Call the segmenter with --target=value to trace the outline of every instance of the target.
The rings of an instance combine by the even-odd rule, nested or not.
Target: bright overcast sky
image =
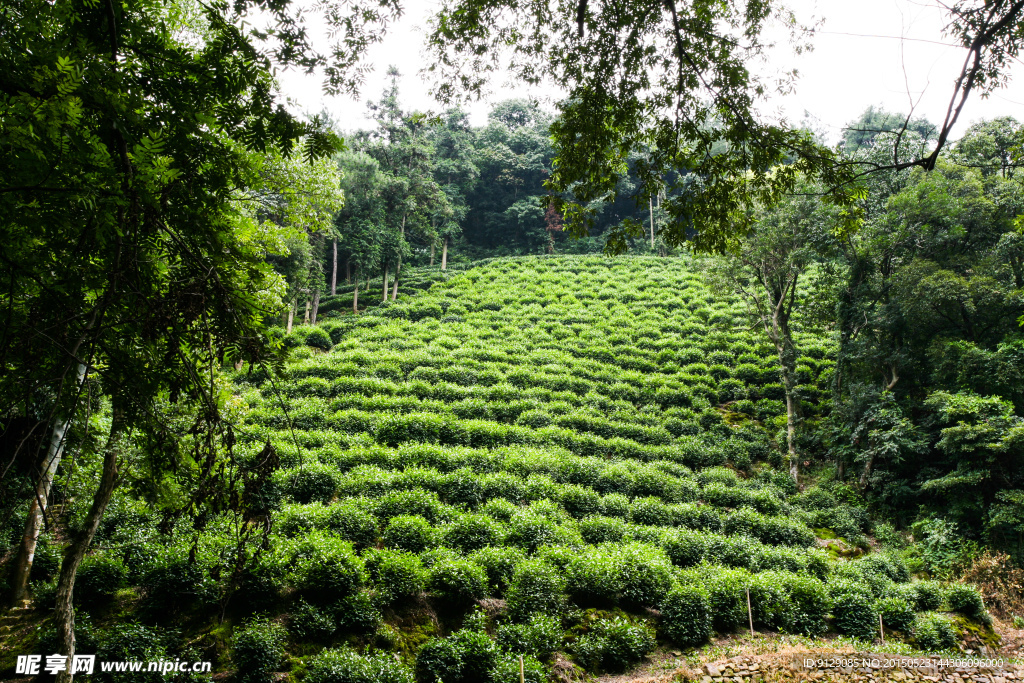
[[[800,75],[794,94],[773,99],[762,109],[771,114],[781,113],[791,122],[799,122],[807,110],[836,141],[843,126],[870,105],[880,105],[889,111],[907,112],[914,101],[915,115],[923,115],[937,125],[941,124],[952,93],[952,84],[961,67],[966,52],[941,34],[946,16],[933,0],[789,0],[789,5],[804,24],[823,17],[825,21],[815,39],[813,51],[796,57],[789,48],[776,50],[769,68],[796,68]],[[403,75],[399,93],[406,109],[437,110],[441,107],[428,95],[429,85],[419,73],[427,58],[423,48],[426,19],[437,0],[409,0],[404,18],[392,27],[384,41],[370,49],[366,60],[375,67],[358,99],[323,96],[318,77],[289,72],[279,73],[283,93],[295,103],[296,110],[311,113],[327,108],[346,130],[367,127],[366,100],[379,98],[387,82],[387,65],[396,64]],[[972,94],[952,135],[957,138],[971,121],[1008,115],[1024,120],[1024,68],[1019,64],[1010,72],[1016,76],[1007,88],[995,92],[986,100]],[[517,96],[533,96],[544,101],[543,93],[510,87],[500,81],[493,84],[490,102]],[[487,102],[466,105],[474,124],[484,123],[489,106]]]

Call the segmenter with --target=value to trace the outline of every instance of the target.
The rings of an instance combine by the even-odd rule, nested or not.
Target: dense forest
[[[0,594],[0,675],[15,680],[236,680],[242,683],[443,683],[581,681],[630,670],[679,674],[729,643],[918,654],[1007,656],[1024,621],[1024,282],[1024,125],[1010,116],[957,125],[958,107],[940,122],[874,107],[853,113],[835,145],[811,129],[760,122],[753,104],[760,87],[730,31],[757,43],[772,6],[763,0],[617,7],[583,0],[561,17],[509,5],[528,32],[511,31],[479,0],[446,3],[430,36],[441,76],[437,111],[407,109],[393,67],[367,107],[374,125],[354,131],[327,112],[301,118],[277,102],[274,67],[322,68],[333,91],[355,92],[364,76],[357,58],[402,11],[394,1],[325,8],[339,43],[333,55],[313,49],[302,11],[285,3],[210,7],[187,2],[74,4],[0,1],[0,227]],[[962,3],[953,34],[971,53],[953,103],[998,87],[1016,47],[1024,2]],[[474,127],[451,93],[478,94],[489,54],[514,46],[509,68],[532,83],[545,73],[569,92],[552,112],[522,98],[493,103],[485,125]],[[109,662],[169,662],[163,670],[102,667]],[[250,27],[257,6],[273,30]],[[672,50],[648,50],[644,41],[668,40]]]

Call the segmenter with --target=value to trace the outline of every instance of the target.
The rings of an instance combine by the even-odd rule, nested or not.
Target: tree
[[[1017,165],[1018,150],[1024,141],[1024,129],[1018,121],[1012,117],[1001,117],[993,120],[977,122],[969,127],[953,148],[953,158],[958,164],[982,169],[984,173],[1000,173],[1004,178],[1012,177]]]
[[[264,313],[279,309],[284,284],[265,259],[280,249],[286,233],[254,220],[243,205],[262,184],[251,153],[276,150],[311,160],[333,150],[338,140],[314,123],[302,124],[275,104],[269,54],[275,52],[285,62],[300,60],[306,45],[286,7],[270,10],[280,23],[278,49],[260,50],[220,7],[199,10],[184,4],[123,5],[117,1],[87,5],[26,0],[8,5],[1,14],[0,155],[5,172],[0,189],[0,257],[5,321],[0,332],[0,420],[29,420],[29,436],[5,454],[9,462],[30,460],[38,476],[30,519],[46,513],[48,486],[88,387],[96,389],[111,417],[105,445],[101,446],[102,474],[86,517],[72,532],[61,566],[57,594],[56,623],[64,654],[75,654],[73,596],[76,573],[116,487],[127,435],[161,433],[160,399],[202,407],[197,433],[208,434],[196,456],[216,458],[230,428],[219,418],[221,396],[210,386],[210,372],[227,359],[266,364],[275,356],[261,330]],[[21,568],[29,566],[31,553],[23,544]]]
[[[391,66],[388,72],[392,82],[379,102],[369,106],[378,126],[363,137],[359,147],[378,161],[383,179],[382,196],[385,203],[385,219],[389,221],[396,236],[391,246],[382,252],[383,265],[384,295],[386,300],[389,265],[394,265],[395,276],[391,298],[397,299],[399,278],[403,256],[407,255],[411,234],[430,235],[431,213],[448,199],[433,176],[433,151],[429,131],[433,121],[425,114],[418,112],[405,112],[401,109],[397,81],[400,75],[396,67]]]
[[[800,174],[823,179],[826,199],[846,205],[852,170],[803,132],[763,121],[755,113],[756,102],[770,90],[747,65],[747,59],[764,50],[761,34],[774,9],[768,0],[635,3],[562,2],[553,11],[544,3],[515,4],[493,0],[449,0],[437,14],[432,36],[442,80],[437,89],[440,97],[453,97],[458,91],[478,92],[490,71],[506,64],[522,79],[533,84],[547,77],[568,92],[551,129],[556,155],[546,189],[572,235],[586,236],[602,203],[616,200],[630,153],[651,150],[648,160],[636,168],[640,179],[633,198],[644,201],[669,183],[662,234],[670,246],[690,242],[699,249],[724,252],[748,227],[742,208],[756,203],[771,204],[793,188]],[[625,220],[609,230],[607,249],[622,252],[629,236],[642,237],[642,224]],[[786,159],[793,161],[782,173],[775,170]]]
[[[750,231],[740,244],[734,256],[721,262],[717,274],[723,286],[739,295],[745,303],[754,324],[762,329],[776,349],[787,410],[787,445],[790,475],[798,483],[800,455],[798,451],[799,433],[804,419],[796,374],[796,362],[799,355],[794,338],[792,325],[800,297],[798,287],[811,266],[828,247],[834,218],[828,215],[810,192],[787,199],[775,207],[759,211]]]
[[[843,130],[842,143],[845,154],[852,154],[867,146],[871,146],[879,134],[906,131],[911,131],[919,136],[924,141],[934,140],[937,134],[937,130],[934,124],[922,117],[913,118],[901,113],[891,113],[880,107],[876,108],[873,104],[867,108],[858,119],[848,124]]]

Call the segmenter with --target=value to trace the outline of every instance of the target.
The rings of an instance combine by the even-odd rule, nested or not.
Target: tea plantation
[[[131,637],[158,651],[184,657],[188,638],[169,635],[163,626],[223,622],[192,647],[220,638],[219,667],[237,669],[245,681],[269,681],[268,672],[291,671],[310,683],[518,681],[521,654],[526,681],[543,682],[555,665],[597,673],[627,670],[657,648],[684,649],[748,626],[747,593],[755,629],[816,636],[832,632],[869,640],[877,637],[880,616],[888,634],[929,651],[953,648],[959,628],[989,619],[974,588],[913,579],[897,552],[878,548],[844,557],[823,548],[818,536],[840,537],[867,550],[871,521],[848,486],[824,483],[799,492],[782,465],[785,414],[774,349],[751,330],[742,305],[710,291],[699,263],[675,258],[505,258],[484,263],[359,316],[346,315],[343,296],[325,303],[322,324],[279,334],[294,351],[283,381],[258,370],[235,375],[238,449],[254,461],[274,450],[279,461],[267,490],[280,499],[266,547],[228,600],[219,573],[237,559],[226,520],[210,518],[202,534],[161,535],[161,520],[123,504],[109,512],[79,579],[97,596],[134,586],[139,624]],[[798,331],[799,374],[807,419],[816,420],[828,409],[833,346],[821,331]],[[124,626],[113,636],[96,627],[96,648],[125,648]]]

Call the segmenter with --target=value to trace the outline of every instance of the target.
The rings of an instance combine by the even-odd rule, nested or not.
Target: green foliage
[[[572,649],[575,660],[589,671],[596,673],[604,671],[613,672],[621,672],[638,662],[655,648],[654,632],[645,624],[635,624],[623,617],[615,616],[607,619],[599,619],[593,623],[588,631],[577,638]]]
[[[98,661],[156,661],[166,657],[166,646],[165,639],[156,629],[135,623],[121,623],[109,628],[99,636],[95,651]],[[96,671],[96,679],[105,683],[127,683],[140,680],[146,683],[154,683],[163,680],[163,675],[155,672],[133,672],[129,674],[124,672],[106,672]],[[272,652],[279,647],[278,635],[270,626],[269,642]],[[268,680],[257,671],[254,681],[263,681]],[[59,644],[55,643],[54,649],[45,651],[58,652]],[[273,659],[270,666],[276,666],[278,661]],[[256,661],[266,661],[262,656]]]
[[[966,584],[956,583],[948,586],[943,592],[943,596],[950,610],[957,612],[973,620],[986,623],[990,620],[981,595],[977,589]]]
[[[548,682],[547,668],[532,655],[524,655],[522,662],[522,678],[519,657],[499,656],[498,663],[490,672],[490,680],[494,683],[519,683],[523,680],[527,683],[544,683]]]
[[[525,560],[525,553],[518,548],[507,546],[487,546],[469,555],[470,560],[484,568],[487,574],[490,594],[503,595],[510,584],[517,567]]]
[[[284,493],[296,502],[304,504],[315,502],[328,503],[332,500],[337,489],[338,473],[332,468],[318,464],[308,464],[303,467],[281,473]]]
[[[950,650],[955,647],[959,639],[955,628],[948,618],[943,615],[933,612],[929,612],[918,616],[914,629],[914,635],[917,646],[921,649],[930,651],[945,650]]]
[[[467,630],[460,630],[445,638],[437,638],[429,641],[418,651],[416,659],[416,669],[419,680],[428,681],[441,680],[447,683],[476,683],[480,681],[488,681],[490,673],[498,661],[498,650],[493,640],[485,633]]]
[[[566,588],[566,580],[556,567],[542,560],[526,560],[517,565],[506,593],[506,598],[509,614],[516,619],[523,620],[535,613],[556,614],[560,612],[563,605]]]
[[[292,610],[290,616],[289,630],[295,637],[305,640],[326,640],[335,632],[337,625],[333,616],[329,611],[311,604],[300,598],[298,602]]]
[[[265,683],[272,680],[272,672],[278,671],[284,660],[284,647],[287,637],[284,628],[279,624],[264,620],[254,620],[233,635],[231,643],[231,657],[237,671],[236,678],[244,683]]]
[[[292,568],[292,580],[295,587],[315,601],[320,602],[354,594],[365,582],[365,573],[362,560],[356,555],[351,544],[332,536],[315,533],[307,536],[295,546],[291,554]]]
[[[436,532],[427,520],[417,515],[397,515],[390,519],[380,538],[386,546],[415,553],[419,553],[435,545]]]
[[[710,636],[712,624],[710,599],[706,590],[701,586],[675,586],[660,603],[661,618],[659,625],[661,631],[667,638],[684,647],[696,647],[707,641]]]
[[[428,589],[438,599],[451,606],[460,607],[485,596],[487,592],[488,578],[484,568],[468,560],[449,558],[436,563],[429,570]]]
[[[444,544],[450,547],[458,549],[464,553],[469,553],[488,546],[501,546],[504,534],[502,527],[490,518],[484,515],[467,514],[460,517],[439,530]]]
[[[79,568],[76,578],[74,596],[76,601],[86,605],[93,604],[109,598],[126,585],[128,571],[120,559],[108,554],[87,556]]]
[[[426,581],[426,573],[419,557],[411,552],[385,550],[371,550],[362,557],[375,589],[387,603],[406,600],[416,596],[425,589]]]
[[[495,638],[498,647],[504,652],[515,654],[531,655],[543,660],[560,648],[562,641],[562,631],[560,622],[557,618],[548,614],[533,614],[525,623],[512,623],[500,626],[496,631]]]
[[[383,652],[366,656],[362,656],[347,648],[324,649],[310,660],[305,680],[310,683],[414,683],[415,678],[413,672],[409,667]]]
[[[849,590],[843,590],[834,595],[833,614],[835,618],[835,627],[841,633],[865,640],[870,641],[878,634],[878,613],[875,608],[873,599],[870,593],[865,590],[853,587]]]
[[[896,597],[879,599],[875,605],[875,609],[881,616],[885,627],[909,634],[913,629],[916,617],[913,607],[907,600]]]

